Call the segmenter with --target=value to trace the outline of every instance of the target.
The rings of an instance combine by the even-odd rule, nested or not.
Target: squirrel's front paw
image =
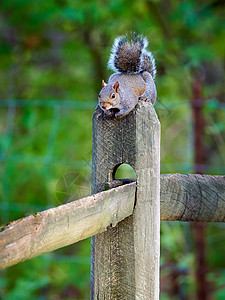
[[[104,110],[104,112],[108,117],[112,117],[112,114],[110,110]]]
[[[115,114],[115,118],[119,119],[120,118],[121,118],[126,114],[124,113],[119,112]]]
[[[138,99],[138,101],[143,101],[148,102],[149,100],[147,97],[142,95],[143,96],[139,96]]]

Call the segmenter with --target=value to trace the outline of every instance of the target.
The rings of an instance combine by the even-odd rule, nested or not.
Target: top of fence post
[[[93,117],[92,181],[92,193],[103,191],[105,182],[113,180],[113,175],[117,167],[123,163],[129,163],[134,169],[137,176],[137,184],[136,203],[133,215],[119,223],[116,227],[110,227],[106,232],[96,235],[92,240],[91,295],[91,299],[129,299],[154,300],[159,299],[159,259],[160,237],[160,143],[160,124],[152,104],[148,102],[140,102],[130,114],[121,119],[108,118],[98,107],[95,111]]]

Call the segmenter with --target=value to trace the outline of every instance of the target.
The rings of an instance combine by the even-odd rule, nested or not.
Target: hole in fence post
[[[113,180],[120,179],[135,178],[135,179],[137,178],[136,174],[134,170],[129,164],[124,163],[119,165],[118,165],[114,168],[113,172],[112,177]]]

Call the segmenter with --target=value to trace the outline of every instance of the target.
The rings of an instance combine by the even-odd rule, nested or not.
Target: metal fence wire
[[[12,201],[9,192],[9,188],[13,188],[13,183],[7,181],[12,179],[8,174],[14,172],[13,178],[17,177],[21,165],[25,165],[31,169],[35,166],[41,166],[43,174],[51,181],[54,176],[52,169],[57,169],[58,180],[54,182],[55,186],[70,177],[69,182],[79,178],[77,181],[78,189],[78,197],[90,193],[90,185],[86,190],[85,176],[90,179],[91,153],[91,142],[87,145],[85,145],[85,149],[79,148],[79,144],[80,140],[75,138],[78,131],[83,131],[81,139],[84,143],[85,139],[90,139],[91,135],[91,116],[96,106],[96,101],[90,101],[84,102],[65,100],[1,100],[0,105],[0,161],[1,171],[0,176],[2,177],[1,186],[2,201],[1,210],[4,214],[2,221],[8,222],[8,211],[17,211],[26,213],[27,209],[37,211],[53,206],[51,198],[53,193],[48,193],[48,200],[46,204],[25,202],[9,204]],[[186,148],[188,152],[185,160],[174,160],[170,161],[162,158],[161,171],[163,173],[172,172],[190,172],[194,169],[192,158],[193,145],[192,126],[192,119],[190,107],[190,101],[182,101],[178,103],[168,103],[158,100],[156,108],[160,119],[164,119],[162,123],[168,123],[169,127],[161,130],[167,135],[170,131],[177,132],[173,137],[175,139],[178,135],[182,136],[182,132],[172,127],[175,125],[169,121],[174,118],[181,119],[181,123],[186,122],[185,127],[187,127]],[[220,110],[225,116],[225,104],[213,99],[204,102],[204,106],[209,112],[210,128],[214,128],[225,125],[220,123],[216,124],[210,114],[214,111]],[[223,174],[225,170],[225,160],[223,151],[220,150],[221,160],[221,164],[205,164],[201,166],[212,173],[218,173]],[[82,122],[74,125],[76,119],[81,119],[89,113],[85,123],[89,123],[89,127],[80,129],[78,126],[83,126]],[[174,114],[174,110],[183,109],[188,116],[184,122],[182,120],[182,114],[178,118]],[[216,135],[216,142],[225,145],[224,130],[223,132]],[[63,149],[58,156],[59,149],[64,143],[68,144],[63,153]],[[40,142],[35,142],[36,136],[45,135],[45,140],[38,138]],[[63,139],[62,127],[64,127],[67,140]],[[83,155],[75,155],[71,152],[81,151]],[[7,169],[9,161],[14,170]],[[26,141],[23,146],[22,140]],[[198,105],[202,105],[200,100]],[[89,132],[87,135],[87,128]]]
[[[0,193],[1,208],[0,218],[2,224],[45,209],[68,202],[74,193],[78,199],[91,193],[90,183],[91,169],[91,118],[96,105],[96,101],[89,101],[85,102],[60,100],[1,100],[0,105]],[[189,100],[178,103],[165,103],[159,100],[155,107],[162,125],[162,148],[161,173],[175,172],[184,173],[194,172],[193,151],[193,139],[191,105]],[[210,163],[202,164],[201,168],[212,174],[225,174],[225,159],[224,155],[225,137],[224,131],[225,125],[225,105],[217,100],[212,99],[204,102],[208,125],[207,130],[213,141],[217,146],[218,158],[213,157]],[[46,254],[38,258],[47,262],[55,261],[65,263],[90,264],[90,257],[75,255],[67,255],[60,252]],[[219,122],[214,118],[214,114],[219,111],[220,115]],[[188,231],[190,226],[186,223],[179,224]],[[176,147],[178,142],[182,142],[178,152]],[[212,225],[224,228],[224,224],[216,224]],[[199,105],[203,105],[200,100]]]
[[[57,168],[59,176],[58,181],[58,187],[65,180],[73,181],[77,178],[78,191],[79,197],[91,192],[89,186],[86,190],[85,176],[90,177],[91,153],[91,143],[85,148],[82,154],[77,156],[71,153],[71,144],[74,148],[74,152],[83,150],[73,144],[76,143],[75,137],[80,129],[74,127],[74,119],[79,117],[80,119],[88,113],[89,131],[91,130],[91,116],[96,106],[96,101],[90,101],[84,102],[65,100],[2,100],[0,103],[0,148],[1,184],[2,203],[1,210],[4,214],[1,218],[4,222],[9,222],[9,211],[27,212],[27,210],[42,210],[49,207],[53,204],[51,200],[44,204],[38,203],[27,203],[25,202],[9,204],[12,201],[9,194],[9,188],[13,188],[13,183],[8,181],[11,177],[7,175],[12,171],[7,170],[8,163],[14,166],[14,178],[18,176],[18,170],[23,163],[32,169],[34,164],[41,166],[45,175],[49,178],[54,177],[50,169]],[[163,173],[174,171],[175,172],[192,172],[193,168],[192,153],[193,149],[192,118],[190,108],[190,101],[184,101],[177,103],[165,103],[159,100],[155,106],[159,116],[163,120],[162,124],[167,122],[172,128],[173,124],[169,120],[174,118],[174,111],[185,108],[188,113],[186,128],[188,132],[186,142],[187,147],[183,147],[189,149],[185,160],[175,160],[171,161],[162,158],[161,168]],[[215,123],[210,113],[220,110],[225,116],[225,104],[213,99],[204,102],[204,107],[209,111],[207,118],[210,123],[209,129],[214,129],[221,126],[225,127],[224,122]],[[223,174],[225,170],[225,164],[224,151],[219,147],[221,158],[221,164],[206,164],[199,166],[207,171],[209,168],[211,173],[218,173]],[[71,131],[71,135],[67,135],[67,146],[63,154],[57,155],[56,150],[61,147],[60,140],[57,144],[57,137],[62,126],[64,126],[66,132]],[[20,145],[23,139],[27,141],[25,144],[34,144],[35,136],[43,134],[42,129],[46,138],[44,144],[42,139],[30,150],[28,152],[26,148]],[[222,145],[225,145],[224,131],[216,135],[215,142]],[[87,130],[82,128],[83,134],[82,141],[91,137],[86,137]],[[170,131],[169,127],[164,129],[165,137]],[[23,127],[30,127],[30,130],[26,131]],[[41,151],[36,151],[34,147],[39,147]],[[61,123],[66,120],[68,120],[67,125]],[[177,135],[183,135],[178,129]],[[199,105],[203,105],[201,101],[197,101]],[[53,196],[50,192],[48,199]],[[61,143],[66,143],[62,138]],[[42,126],[39,125],[42,123],[47,123]],[[25,114],[24,118],[19,117]],[[76,125],[84,125],[81,123]],[[40,147],[39,143],[43,143]]]

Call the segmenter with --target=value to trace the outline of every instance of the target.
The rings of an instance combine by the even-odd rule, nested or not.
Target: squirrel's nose
[[[102,110],[103,109],[107,110],[112,106],[108,103],[101,103]]]

